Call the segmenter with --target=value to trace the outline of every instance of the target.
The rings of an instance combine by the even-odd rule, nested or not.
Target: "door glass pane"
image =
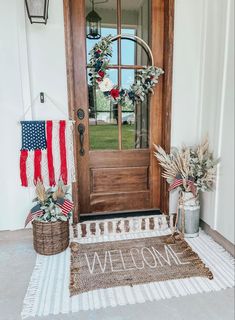
[[[115,0],[108,0],[107,2],[101,3],[95,2],[94,11],[100,16],[101,20],[101,37],[105,37],[111,34],[112,35],[117,35],[117,1]],[[100,41],[100,39],[90,39],[86,38],[87,52],[87,65],[89,62],[89,57],[90,59],[89,53],[90,51],[96,43]],[[114,42],[112,46],[113,51],[113,55],[110,61],[111,64],[117,64],[117,42]],[[92,10],[92,3],[90,0],[86,0],[86,17]]]
[[[118,139],[117,110],[117,106],[112,104],[104,95],[100,90],[94,88],[89,79],[89,75],[88,76],[89,106],[89,127],[90,149],[93,150],[118,149]],[[101,19],[101,37],[105,37],[109,35],[117,35],[117,0],[110,0],[103,3],[95,3],[94,9]],[[99,39],[90,39],[86,38],[87,60],[88,65],[90,56],[89,53],[95,44],[101,40]],[[117,42],[114,42],[112,46],[113,54],[109,64],[117,64]],[[109,78],[114,83],[118,83],[118,75],[117,70],[109,70]],[[86,0],[86,15],[92,11],[92,1]],[[88,68],[88,74],[89,74],[89,66]]]
[[[136,42],[129,39],[122,39],[121,42],[121,64],[124,65],[135,65],[136,63]],[[122,27],[122,34],[134,35],[136,34],[136,30],[135,28],[131,29],[132,28],[126,29],[128,28],[123,29]],[[127,53],[128,51],[128,55]]]
[[[149,100],[147,96],[143,103],[130,103],[123,107],[122,108],[122,149],[134,149],[149,148]],[[135,35],[144,40],[147,44],[149,43],[150,7],[150,1],[146,0],[136,0],[128,1],[122,0],[122,34]],[[140,66],[149,65],[150,63],[147,52],[143,48],[139,42],[137,43],[126,39],[121,42],[122,46],[121,51],[122,52],[121,61],[122,65],[130,66],[130,69],[122,69],[121,76],[122,87],[129,89],[132,84],[136,82],[136,72],[131,66],[135,65]]]
[[[121,25],[122,34],[135,35],[144,40],[149,45],[150,25],[150,16],[149,11],[151,6],[149,0],[133,0],[129,1],[123,0],[121,1],[122,7],[122,27]],[[123,65],[134,65],[132,64],[141,65],[148,65],[149,63],[148,55],[141,45],[136,45],[136,43],[129,40],[122,40],[122,53],[121,60]],[[128,51],[128,55],[126,54]]]
[[[148,139],[149,135],[149,102],[147,96],[145,101],[141,103],[136,103],[134,104],[131,102],[122,107],[122,149],[140,149],[149,147]],[[130,90],[130,86],[134,83],[136,74],[135,70],[129,70],[124,69],[122,72],[122,87]]]
[[[104,95],[99,89],[95,89],[93,85],[89,82],[88,86],[89,96],[89,128],[90,146],[90,150],[108,150],[118,149],[118,123],[117,118],[118,116],[117,105],[113,105]],[[111,81],[117,81],[117,70],[109,70]]]
[[[126,89],[130,89],[131,85],[134,83],[135,79],[135,72],[136,74],[135,70],[131,69],[122,69],[121,76],[122,79],[121,84],[122,88]]]
[[[104,96],[103,92],[93,86],[88,77],[89,100],[89,122],[90,150],[118,149],[122,144],[122,149],[133,149],[148,148],[149,120],[149,103],[148,98],[142,103],[136,103],[129,102],[122,106],[120,119],[122,134],[122,140],[119,145],[118,136],[118,106],[114,104]],[[121,87],[129,89],[136,80],[136,70],[137,66],[149,65],[149,60],[148,55],[141,45],[135,41],[128,39],[123,39],[120,41],[121,45],[120,57],[121,67],[120,79],[119,80],[117,68],[109,69],[109,77],[113,84],[117,84],[121,82]],[[135,35],[143,39],[149,44],[150,18],[150,0],[134,0],[130,1],[122,0],[118,0],[121,4],[120,26],[122,34]],[[94,9],[101,18],[101,36],[104,37],[110,34],[117,35],[118,23],[117,0],[110,0],[100,3],[95,1],[95,5]],[[88,72],[89,74],[89,52],[92,48],[99,40],[86,38]],[[113,55],[109,64],[117,65],[118,61],[118,41],[114,41],[113,46]],[[86,15],[92,11],[91,0],[86,0]]]

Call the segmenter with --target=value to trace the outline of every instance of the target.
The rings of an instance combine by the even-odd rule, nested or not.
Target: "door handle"
[[[84,147],[84,136],[85,128],[84,124],[80,123],[78,126],[78,129],[80,141],[80,155],[83,156],[84,156],[85,152]]]

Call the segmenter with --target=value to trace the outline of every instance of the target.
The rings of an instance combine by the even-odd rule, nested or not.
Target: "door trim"
[[[164,3],[164,63],[163,61],[165,75],[164,73],[163,92],[163,96],[162,127],[162,141],[161,146],[169,153],[171,146],[171,128],[172,106],[172,94],[173,72],[173,58],[174,36],[174,20],[175,0],[165,0]],[[169,214],[169,197],[168,184],[165,179],[161,176],[161,195],[160,208],[163,213]]]
[[[164,53],[163,68],[165,73],[162,81],[163,89],[163,95],[160,96],[162,100],[161,102],[162,106],[160,121],[161,135],[161,139],[160,143],[162,147],[169,151],[171,142],[171,116],[172,94],[172,82],[173,60],[174,25],[174,0],[151,0],[154,2],[153,9],[159,11],[159,14],[163,12],[162,18],[164,19],[162,34],[164,46],[163,49]],[[71,24],[71,14],[74,10],[76,6],[76,2],[81,0],[63,0],[64,6],[64,21],[65,39],[66,59],[67,77],[68,99],[68,110],[70,118],[77,121],[76,111],[80,107],[75,105],[75,90],[74,85],[75,81],[74,76],[73,59],[74,53],[73,38]],[[74,134],[74,155],[75,159],[76,181],[73,185],[72,188],[73,199],[75,206],[73,218],[73,222],[76,223],[79,221],[79,198],[78,194],[79,182],[79,175],[77,166],[78,160],[77,151],[79,147],[78,139],[76,139]],[[161,197],[160,202],[160,210],[168,215],[169,209],[169,195],[166,181],[161,178],[160,189],[160,193]],[[153,170],[160,170],[160,168],[152,165]],[[85,32],[85,30],[80,30],[77,32]],[[152,164],[154,163],[154,159],[152,155]],[[154,50],[158,50],[158,48],[151,48]],[[84,70],[84,76],[86,76],[86,72]],[[82,11],[81,13],[75,13],[82,15]],[[154,98],[156,100],[157,93]]]

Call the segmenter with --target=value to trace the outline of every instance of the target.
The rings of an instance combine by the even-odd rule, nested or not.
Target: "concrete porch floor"
[[[77,319],[82,320],[137,320],[141,319],[148,320],[210,320],[234,320],[234,289],[228,289],[216,292],[192,295],[180,298],[174,298],[160,301],[121,307],[103,309],[98,311],[93,311],[54,316],[29,318],[27,319],[42,320],[73,320]],[[0,320],[17,320],[21,319],[20,314],[24,297],[34,265],[36,256],[32,246],[32,232],[29,228],[28,230],[12,231],[8,231],[0,232]]]

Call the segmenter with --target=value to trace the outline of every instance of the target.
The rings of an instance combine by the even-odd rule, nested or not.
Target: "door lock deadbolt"
[[[85,116],[85,113],[83,109],[79,108],[77,111],[77,115],[79,120],[83,120]]]

